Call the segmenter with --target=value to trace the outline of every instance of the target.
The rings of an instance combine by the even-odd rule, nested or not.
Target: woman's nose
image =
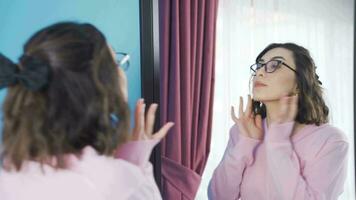
[[[265,70],[265,66],[264,66],[260,68],[256,71],[256,76],[265,76],[266,71]]]

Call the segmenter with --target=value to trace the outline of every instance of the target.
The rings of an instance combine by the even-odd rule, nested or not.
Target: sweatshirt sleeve
[[[124,144],[119,147],[116,154],[116,158],[119,158],[127,161],[139,167],[143,173],[144,177],[143,176],[144,181],[142,181],[136,191],[132,193],[128,199],[131,200],[138,200],[142,199],[153,200],[158,200],[162,199],[161,195],[154,178],[152,165],[149,160],[151,153],[153,149],[159,142],[159,140],[141,140],[139,141],[131,141]]]
[[[150,164],[149,159],[153,149],[159,142],[159,140],[140,140],[138,141],[130,141],[121,145],[117,150],[116,157],[116,158],[120,158],[129,162],[143,169],[149,164]]]
[[[330,137],[322,147],[315,147],[320,149],[313,159],[301,169],[298,156],[294,150],[290,138],[294,125],[294,121],[281,124],[272,124],[265,137],[266,144],[267,164],[267,172],[270,176],[272,183],[269,188],[275,194],[279,195],[277,199],[306,200],[335,200],[342,193],[344,184],[346,177],[348,142],[341,137]],[[333,129],[326,129],[322,131],[336,131]]]
[[[218,200],[222,199],[227,200],[234,200],[240,198],[240,184],[242,180],[244,169],[253,162],[254,158],[253,156],[253,152],[256,147],[260,142],[260,140],[256,140],[239,134],[239,131],[237,125],[234,125],[230,130],[230,138],[223,157],[217,168],[215,169],[211,180],[210,181],[208,191],[208,196],[210,200]]]

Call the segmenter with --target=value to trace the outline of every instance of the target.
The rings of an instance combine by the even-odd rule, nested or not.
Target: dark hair
[[[296,80],[297,82],[297,87],[299,91],[298,98],[298,110],[296,118],[297,122],[305,124],[314,124],[319,125],[328,122],[328,116],[329,110],[324,101],[322,94],[322,90],[321,83],[317,74],[316,73],[316,67],[314,61],[310,55],[309,51],[303,47],[293,43],[272,43],[265,48],[256,58],[256,62],[258,62],[262,56],[272,49],[277,48],[283,48],[291,51],[293,56],[294,62],[296,66],[297,76]],[[262,103],[258,101],[253,101],[253,110],[255,115],[260,114],[264,119],[266,116],[266,106]]]
[[[79,156],[84,146],[89,145],[96,149],[99,154],[112,156],[119,145],[126,140],[129,126],[129,110],[119,86],[118,70],[107,43],[104,35],[90,23],[61,22],[47,27],[34,34],[24,46],[24,56],[21,57],[18,71],[22,71],[28,67],[25,63],[27,58],[35,59],[47,64],[50,70],[47,85],[39,90],[31,91],[22,84],[16,84],[8,86],[8,92],[3,106],[4,114],[3,141],[3,159],[7,160],[14,167],[19,171],[25,160],[34,160],[43,163],[54,157],[57,161],[55,167],[62,168],[66,167],[63,155],[70,153]],[[111,120],[112,115],[119,119],[116,124]]]

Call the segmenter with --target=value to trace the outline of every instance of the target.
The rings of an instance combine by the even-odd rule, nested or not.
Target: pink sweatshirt
[[[215,170],[209,185],[208,195],[211,200],[235,200],[240,198],[243,200],[336,200],[343,191],[343,186],[346,179],[348,142],[343,133],[338,129],[328,124],[324,124],[319,126],[313,125],[307,125],[291,138],[290,137],[295,122],[289,122],[281,124],[272,124],[267,130],[265,119],[263,123],[265,138],[261,141],[246,137],[239,133],[238,127],[235,125],[231,128],[229,142],[222,160]]]
[[[147,140],[145,141],[129,142],[121,147],[117,156],[122,159],[116,159],[112,157],[98,155],[94,148],[87,146],[83,150],[81,159],[77,159],[74,155],[70,157],[71,168],[64,170],[56,170],[48,165],[45,165],[42,171],[38,162],[27,162],[20,172],[8,172],[4,170],[0,170],[0,200],[100,200],[156,200],[162,198],[154,180],[152,166],[149,161],[149,157],[153,148],[159,141],[155,140]]]

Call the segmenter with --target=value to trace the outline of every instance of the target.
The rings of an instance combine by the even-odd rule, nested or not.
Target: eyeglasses
[[[257,69],[258,70],[263,67],[265,68],[265,72],[269,73],[273,73],[274,72],[283,65],[295,72],[297,74],[298,74],[297,71],[282,61],[280,60],[271,60],[266,63],[256,63],[250,66],[250,69],[253,76],[256,76]]]
[[[116,56],[116,61],[119,67],[120,67],[125,71],[127,71],[129,69],[130,63],[130,55],[126,53],[122,52],[115,52]]]

